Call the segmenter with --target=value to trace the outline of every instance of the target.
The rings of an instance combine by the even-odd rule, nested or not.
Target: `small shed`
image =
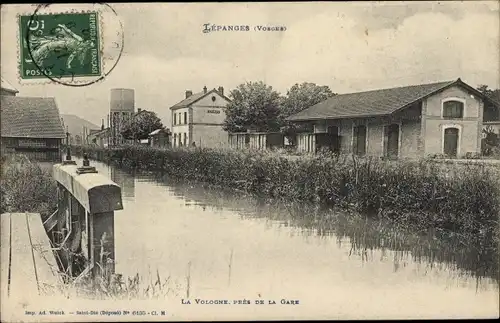
[[[149,144],[153,147],[162,147],[169,146],[170,144],[170,136],[171,134],[168,128],[166,129],[161,128],[155,130],[148,135],[149,140]]]

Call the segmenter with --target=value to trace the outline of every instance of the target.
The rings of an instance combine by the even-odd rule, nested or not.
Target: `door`
[[[328,143],[330,151],[337,153],[340,151],[340,145],[339,128],[336,126],[329,126],[327,132],[328,130]]]
[[[399,151],[399,133],[400,129],[398,124],[392,124],[386,127],[387,135],[387,148],[386,152],[388,157],[392,157],[394,158],[398,157]]]
[[[353,142],[354,146],[353,153],[359,156],[364,156],[366,152],[366,140],[367,130],[365,125],[354,126],[354,140]]]
[[[455,128],[446,128],[444,134],[444,154],[450,157],[457,157],[458,149],[458,147],[459,129]]]

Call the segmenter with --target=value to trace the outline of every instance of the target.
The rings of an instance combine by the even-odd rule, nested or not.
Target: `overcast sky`
[[[22,96],[44,96],[55,97],[61,113],[75,114],[99,125],[109,110],[109,90],[116,87],[133,88],[136,92],[136,107],[157,112],[166,126],[170,126],[169,107],[182,99],[186,88],[198,92],[206,85],[209,89],[222,86],[228,91],[244,81],[263,81],[284,94],[293,84],[307,81],[329,86],[334,92],[341,93],[455,79],[459,77],[471,85],[487,84],[491,87],[499,87],[500,49],[499,1],[480,2],[476,1],[411,2],[378,3],[365,2],[283,3],[245,3],[111,4],[123,21],[125,36],[124,52],[116,68],[104,81],[85,87],[75,88],[59,85],[20,85],[17,77],[18,51],[16,13],[33,11],[29,5],[2,5],[1,26],[1,75],[17,88]],[[222,32],[202,33],[204,23],[242,25],[271,25],[286,26],[286,32]]]

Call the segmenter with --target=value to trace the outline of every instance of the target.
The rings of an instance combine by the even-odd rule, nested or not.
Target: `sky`
[[[1,5],[1,75],[19,90],[19,96],[34,96],[55,97],[60,113],[77,115],[99,125],[109,112],[109,93],[112,88],[134,88],[136,107],[156,112],[166,126],[170,127],[170,107],[184,98],[186,89],[198,93],[205,85],[210,89],[224,86],[226,94],[238,85],[248,81],[263,81],[283,94],[295,83],[308,82],[329,86],[337,94],[388,87],[453,80],[459,77],[472,86],[486,84],[493,88],[500,88],[500,17],[498,1],[434,1],[424,2],[411,1],[407,2],[211,3],[144,3],[111,4],[123,25],[125,37],[123,52],[115,68],[103,81],[88,86],[75,88],[57,84],[19,84],[18,65],[17,13],[34,11],[30,5]],[[204,23],[220,25],[281,26],[286,26],[286,32],[202,32]]]

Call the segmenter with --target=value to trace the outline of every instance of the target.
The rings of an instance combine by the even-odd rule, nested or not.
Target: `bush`
[[[22,155],[14,155],[2,160],[1,195],[1,213],[8,212],[27,212],[40,213],[43,219],[53,213],[57,208],[54,201],[57,201],[57,192],[56,183],[49,171],[42,169],[38,164],[30,162],[28,158]]]

